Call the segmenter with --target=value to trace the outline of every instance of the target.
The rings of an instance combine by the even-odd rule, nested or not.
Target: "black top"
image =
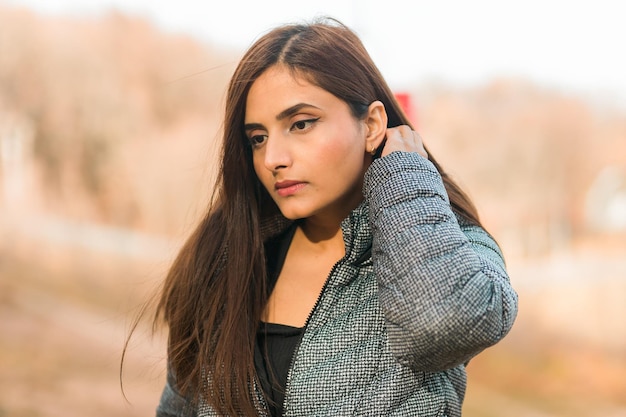
[[[291,363],[293,355],[302,335],[302,328],[288,326],[279,324],[269,323],[261,323],[258,331],[256,340],[258,349],[260,354],[259,357],[260,361],[255,360],[257,371],[269,410],[271,416],[277,417],[282,415],[287,376]]]
[[[254,362],[261,387],[268,405],[269,412],[272,417],[282,416],[286,382],[292,359],[303,332],[303,328],[295,327],[279,324],[261,322],[257,333]],[[285,260],[288,248],[295,232],[295,225],[278,237],[266,243],[265,247],[268,282],[268,290],[270,294],[275,285]]]

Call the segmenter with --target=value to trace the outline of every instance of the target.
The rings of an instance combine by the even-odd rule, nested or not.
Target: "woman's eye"
[[[267,135],[254,135],[249,137],[249,141],[252,147],[257,147],[263,144],[267,138]]]
[[[300,131],[305,130],[311,127],[312,124],[316,122],[319,118],[313,118],[315,119],[310,119],[302,120],[295,122],[292,126],[292,130]]]

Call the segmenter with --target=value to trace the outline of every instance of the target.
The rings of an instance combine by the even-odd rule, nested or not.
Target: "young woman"
[[[356,35],[337,21],[329,20],[309,24],[278,27],[255,42],[241,60],[230,82],[226,103],[221,167],[214,202],[178,255],[166,279],[157,313],[169,325],[168,378],[157,412],[157,416],[460,416],[466,383],[465,364],[479,352],[503,338],[511,328],[517,312],[517,295],[511,287],[498,245],[481,226],[474,206],[427,152],[419,135],[413,131],[392,93]]]

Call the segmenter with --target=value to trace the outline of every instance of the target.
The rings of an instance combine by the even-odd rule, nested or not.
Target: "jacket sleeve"
[[[193,417],[197,415],[190,403],[177,391],[176,387],[175,378],[170,368],[168,366],[167,380],[161,396],[159,404],[156,411],[156,417]]]
[[[365,175],[364,192],[370,208],[370,223],[373,234],[372,255],[379,288],[379,300],[384,313],[392,352],[401,363],[421,371],[440,371],[465,363],[482,350],[496,343],[509,332],[517,313],[517,295],[511,286],[500,249],[488,233],[478,226],[461,225],[452,211],[441,177],[432,163],[415,153],[394,152],[373,162]]]

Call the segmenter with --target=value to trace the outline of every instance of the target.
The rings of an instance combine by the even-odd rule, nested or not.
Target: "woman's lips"
[[[305,186],[307,186],[305,182],[287,180],[285,181],[277,182],[275,185],[275,189],[278,195],[282,197],[286,197],[294,194]]]

